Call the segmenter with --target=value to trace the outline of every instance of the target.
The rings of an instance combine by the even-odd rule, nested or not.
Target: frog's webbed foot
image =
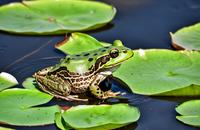
[[[84,99],[78,98],[78,95],[69,95],[65,97],[66,96],[57,95],[53,95],[57,98],[58,98],[68,101],[85,101],[83,102],[88,101],[88,99]]]
[[[102,99],[108,99],[106,98],[116,97],[120,95],[122,93],[118,92],[112,92],[110,89],[109,91],[103,92]]]
[[[110,90],[105,92],[101,90],[99,86],[98,86],[101,81],[102,81],[108,76],[112,74],[112,72],[108,71],[104,71],[106,72],[102,72],[99,74],[97,76],[93,83],[91,84],[89,88],[91,93],[97,98],[100,99],[106,99],[112,97],[116,97],[120,94],[122,93],[118,92],[113,92]]]
[[[120,92],[112,92],[111,90],[107,91],[105,91],[105,92],[100,89],[99,86],[91,86],[90,89],[91,92],[96,98],[101,99],[105,99],[113,97],[117,97],[123,93]]]

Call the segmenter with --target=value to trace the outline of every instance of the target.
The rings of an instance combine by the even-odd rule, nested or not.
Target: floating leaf
[[[58,106],[38,107],[33,107],[35,106],[43,104],[49,102],[53,97],[45,93],[40,92],[40,91],[28,89],[19,89],[15,88],[17,89],[10,89],[0,92],[0,118],[0,122],[3,122],[7,124],[25,126],[30,126],[41,125],[50,124],[54,123],[54,117],[55,113],[60,111],[59,107]]]
[[[44,1],[23,1],[23,3],[13,3],[0,7],[0,30],[14,33],[31,34],[62,34],[68,32],[87,30],[98,28],[104,25],[109,22],[114,18],[116,11],[115,7],[99,2],[92,1],[70,0],[66,0]]]
[[[176,108],[176,110],[179,114],[184,115],[189,115],[194,116],[199,115],[200,117],[200,100],[190,100],[192,101],[188,101],[183,103]]]
[[[195,50],[200,50],[200,23],[187,27],[183,28],[179,30],[173,34],[174,33],[170,33],[172,40],[173,46],[178,49]]]
[[[98,130],[107,129],[113,129],[118,128],[123,126],[134,122],[138,120],[140,116],[140,113],[138,109],[132,106],[130,106],[127,104],[118,104],[114,105],[82,105],[75,107],[73,107],[69,109],[62,114],[62,116],[67,124],[73,128],[76,129],[92,129]]]
[[[14,129],[2,127],[0,127],[0,130],[14,130]]]
[[[177,107],[176,106],[176,111],[180,114],[182,115],[180,116],[176,116],[176,118],[186,124],[195,126],[200,127],[200,100],[190,100],[192,101],[188,101],[183,103]]]
[[[1,91],[7,88],[12,87],[18,84],[18,82],[15,77],[10,74],[9,74],[5,72],[1,72],[0,75],[0,91]]]
[[[193,51],[180,51],[180,52],[168,50],[158,50],[153,49],[151,50],[143,50],[135,51],[134,57],[122,64],[120,68],[115,72],[114,71],[114,76],[119,78],[123,81],[128,84],[132,91],[139,94],[151,95],[155,95],[157,94],[161,95],[161,93],[168,92],[180,89],[186,88],[194,83],[196,86],[196,90],[188,89],[190,91],[184,91],[184,93],[179,92],[178,96],[184,96],[186,95],[195,96],[200,95],[200,66],[200,53]],[[195,94],[193,91],[198,92],[194,95]],[[176,95],[174,92],[172,95]],[[167,94],[170,95],[170,93]]]
[[[198,127],[200,127],[200,116],[176,116],[177,119],[186,124]]]
[[[72,128],[68,126],[67,127],[67,123],[65,123],[63,118],[62,117],[61,113],[56,113],[55,116],[55,120],[56,126],[62,130],[69,130]]]
[[[77,54],[83,52],[94,50],[100,48],[104,46],[108,46],[111,44],[100,42],[94,38],[89,35],[82,33],[72,33],[71,36],[67,37],[65,37],[65,39],[57,44],[56,45],[55,47],[63,52],[67,54]]]
[[[174,90],[158,94],[156,95],[159,96],[199,96],[200,94],[200,85],[190,85],[190,86]]]
[[[26,78],[24,82],[22,84],[23,87],[27,89],[36,89],[35,78],[31,77],[27,77],[29,78]]]

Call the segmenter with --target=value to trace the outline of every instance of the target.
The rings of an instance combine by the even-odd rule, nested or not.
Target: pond
[[[200,1],[190,0],[182,0],[181,2],[178,0],[169,1],[163,0],[101,0],[113,5],[117,8],[118,12],[114,20],[109,24],[102,28],[95,31],[86,32],[99,40],[112,43],[116,39],[121,39],[126,46],[133,49],[140,49],[138,48],[146,49],[157,48],[172,49],[169,32],[174,32],[182,27],[190,25],[200,21],[200,15],[199,11],[200,7]],[[57,63],[59,59],[65,56],[65,55],[54,48],[55,44],[60,41],[65,37],[61,35],[57,36],[30,36],[16,35],[0,32],[0,54],[1,58],[0,67],[0,72],[5,71],[10,73],[16,77],[20,83],[27,77],[31,76],[36,71],[40,69]],[[174,108],[180,103],[190,99],[188,98],[173,98],[151,97],[132,94],[126,89],[122,90],[129,93],[128,95],[129,100],[122,102],[127,102],[140,108],[141,116],[138,122],[119,129],[130,130],[167,130],[171,129],[180,130],[198,130],[196,128],[185,125],[175,119],[176,114],[177,114]],[[46,125],[48,126],[26,127],[7,126],[15,129],[24,130],[43,130],[47,129],[56,130],[55,125]],[[62,105],[74,105],[74,104],[58,100],[54,100],[48,104],[58,103]],[[124,85],[113,80],[112,84],[114,89],[122,89],[118,87]],[[0,5],[16,1],[18,0],[1,0]],[[21,88],[21,84],[17,86]],[[109,102],[115,102],[114,100]]]

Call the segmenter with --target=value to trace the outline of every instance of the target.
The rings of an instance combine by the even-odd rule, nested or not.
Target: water
[[[190,25],[200,21],[200,1],[192,0],[175,0],[171,1],[161,0],[104,0],[105,2],[113,4],[118,10],[117,16],[110,24],[103,28],[96,31],[91,31],[87,32],[101,41],[112,42],[116,39],[122,40],[126,46],[135,49],[141,48],[145,49],[156,48],[172,49],[169,34],[169,32],[173,32],[182,27]],[[36,71],[47,66],[53,65],[58,62],[60,57],[64,57],[65,55],[55,49],[54,44],[62,40],[65,36],[26,36],[12,35],[4,32],[0,32],[0,71],[5,71],[11,73],[18,79],[20,83],[27,77],[31,76]],[[198,130],[196,128],[185,125],[176,120],[175,117],[177,114],[174,109],[178,104],[192,98],[174,98],[152,97],[144,96],[135,94],[131,94],[129,90],[124,85],[119,82],[113,81],[112,88],[115,90],[121,90],[127,92],[124,99],[116,100],[112,99],[107,102],[108,103],[126,102],[132,105],[139,107],[141,113],[141,117],[138,122],[119,129],[122,130],[167,130],[171,129],[180,130]],[[7,126],[20,130],[47,130],[49,129],[54,130],[58,129],[53,125],[46,125],[48,126],[26,127]],[[58,104],[62,106],[69,105],[83,104],[81,103],[70,103],[55,99],[47,105]],[[17,0],[1,0],[0,5],[15,1]],[[86,104],[98,104],[101,102],[92,101]]]

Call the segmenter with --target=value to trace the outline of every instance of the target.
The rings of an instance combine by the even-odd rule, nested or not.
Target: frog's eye
[[[119,50],[117,49],[112,49],[110,52],[110,54],[111,58],[115,58],[119,56]]]

